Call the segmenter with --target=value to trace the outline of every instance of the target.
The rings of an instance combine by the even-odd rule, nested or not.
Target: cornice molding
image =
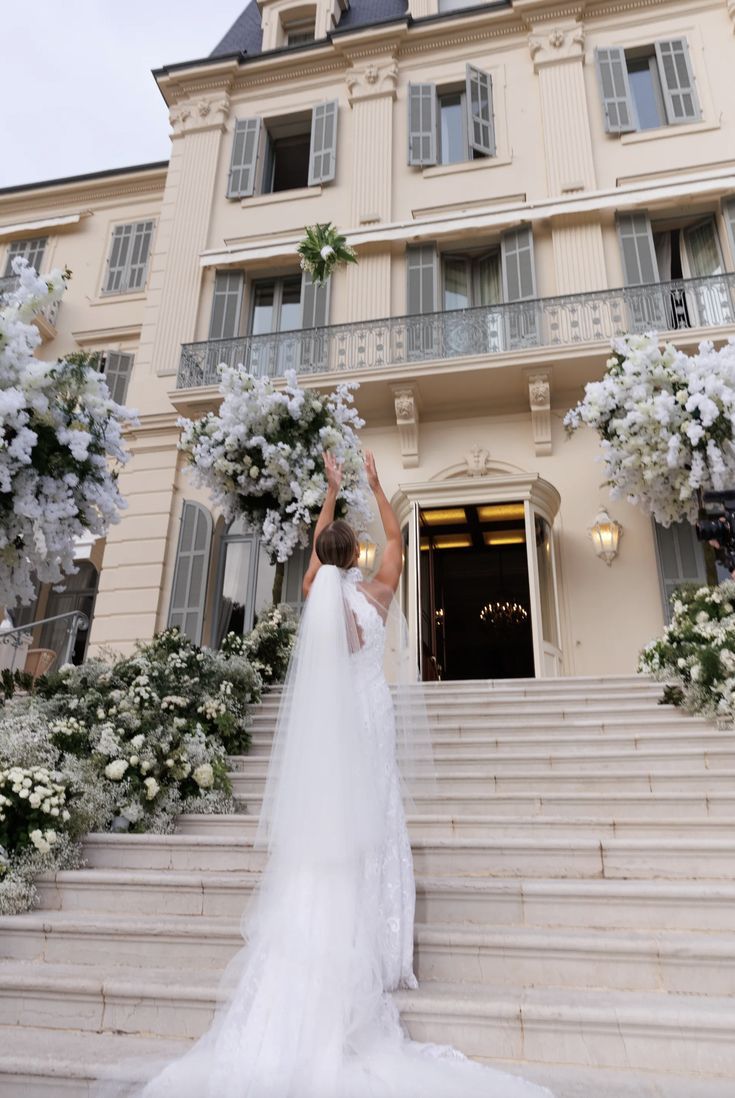
[[[75,189],[73,184],[58,188],[41,188],[36,192],[24,192],[18,195],[8,196],[0,196],[0,209],[2,216],[16,212],[25,212],[60,210],[67,206],[91,205],[97,202],[104,202],[116,199],[140,196],[162,197],[165,189],[168,167],[154,173],[149,173],[149,178],[139,182],[102,184],[90,188],[88,183],[83,185],[85,189]]]

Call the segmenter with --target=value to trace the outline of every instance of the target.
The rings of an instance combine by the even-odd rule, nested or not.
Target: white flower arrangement
[[[353,406],[352,385],[342,385],[329,395],[299,387],[295,372],[287,373],[284,389],[277,390],[270,380],[249,375],[242,367],[220,366],[223,400],[218,414],[210,413],[197,421],[179,419],[182,434],[179,446],[191,462],[195,482],[207,490],[228,521],[240,515],[259,533],[273,560],[285,562],[297,546],[306,547],[327,488],[322,453],[330,450],[344,464],[342,487],[336,513],[362,531],[371,521],[370,495],[359,450],[357,431],[365,424]]]
[[[330,277],[336,267],[357,262],[356,252],[346,243],[346,238],[330,223],[318,223],[305,229],[305,235],[296,247],[300,258],[300,266],[310,274],[314,285],[323,285]]]
[[[683,587],[675,593],[672,600],[672,620],[660,637],[646,646],[640,656],[639,670],[667,683],[666,699],[695,713],[732,722],[735,718],[735,582],[727,581],[717,586]]]
[[[665,527],[676,521],[696,519],[698,490],[723,490],[735,482],[735,339],[716,351],[711,342],[702,342],[696,355],[689,356],[668,343],[661,348],[654,333],[615,340],[603,380],[586,384],[584,399],[566,415],[564,423],[570,433],[585,424],[597,430],[602,440],[602,457],[612,498],[623,498],[641,507]]]
[[[20,282],[0,307],[0,540],[0,604],[8,607],[32,601],[35,594],[34,579],[55,584],[76,570],[74,562],[75,539],[87,533],[103,537],[125,504],[118,490],[115,464],[124,464],[128,458],[121,439],[124,424],[136,422],[134,413],[112,401],[103,376],[89,362],[88,356],[78,355],[56,362],[45,362],[34,356],[42,337],[31,319],[63,295],[67,274],[55,271],[40,279],[22,256],[14,258],[12,267]]]

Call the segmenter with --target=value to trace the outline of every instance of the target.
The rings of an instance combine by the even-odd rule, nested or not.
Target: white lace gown
[[[148,1084],[131,1092],[138,1098],[553,1098],[550,1092],[515,1076],[472,1062],[452,1047],[412,1042],[405,1033],[391,991],[399,987],[417,988],[413,967],[415,890],[412,860],[400,788],[392,698],[383,670],[385,630],[381,615],[360,589],[361,574],[357,568],[329,577],[324,567],[317,576],[321,590],[332,586],[357,623],[361,647],[347,658],[344,669],[358,715],[355,741],[371,753],[360,757],[381,818],[382,838],[367,855],[329,860],[303,843],[304,855],[285,871],[271,855],[255,911],[245,915],[243,926],[248,941],[230,968],[222,1004],[209,1031],[182,1057],[146,1075]],[[304,697],[298,694],[301,678],[293,684],[295,741],[314,735],[297,762],[306,769],[329,733],[320,727],[329,687],[339,690],[315,647],[319,642],[318,629],[309,634],[302,621],[305,657],[311,658]],[[309,830],[309,817],[319,814],[322,799],[337,802],[339,793],[324,776],[324,784],[295,816]],[[339,754],[342,736],[332,739],[332,752]],[[317,580],[307,603],[316,604]],[[291,788],[309,785],[306,776]],[[347,781],[347,793],[360,784]],[[107,1098],[110,1089],[97,1092]]]

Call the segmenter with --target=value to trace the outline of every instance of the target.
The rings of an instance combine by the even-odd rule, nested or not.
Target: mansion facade
[[[676,584],[714,578],[713,566],[687,523],[665,530],[625,502],[610,502],[592,431],[566,438],[562,420],[587,381],[601,376],[614,336],[655,330],[687,351],[735,337],[735,0],[270,0],[252,0],[209,57],[166,65],[152,73],[171,114],[170,160],[0,189],[0,290],[12,284],[11,259],[21,253],[39,270],[69,267],[74,274],[57,314],[40,319],[45,359],[81,350],[98,352],[114,397],[139,410],[140,424],[127,435],[132,456],[119,481],[129,508],[105,540],[79,547],[80,569],[61,592],[43,589],[23,620],[42,620],[79,608],[92,619],[74,657],[109,649],[124,652],[169,625],[179,625],[197,643],[217,646],[228,631],[247,631],[270,600],[274,570],[257,537],[239,521],[228,525],[191,481],[178,448],[178,420],[218,406],[217,367],[223,360],[277,380],[294,368],[305,385],[327,390],[344,381],[357,381],[364,445],[374,450],[382,482],[404,525],[406,566],[401,595],[425,678],[456,679],[630,673],[641,647],[661,631]],[[296,247],[306,225],[334,222],[360,258],[318,290],[300,270]],[[597,555],[590,532],[604,510],[622,535],[610,566]],[[287,562],[283,600],[298,605],[306,552]],[[40,626],[34,645],[61,651],[63,624]]]

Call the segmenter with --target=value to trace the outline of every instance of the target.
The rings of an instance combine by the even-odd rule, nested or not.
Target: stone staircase
[[[661,689],[643,679],[623,678],[438,684],[426,687],[439,774],[438,791],[422,799],[410,823],[417,879],[416,969],[421,989],[398,994],[403,1018],[415,1038],[455,1044],[471,1055],[546,1083],[562,1098],[729,1098],[735,1094],[735,734],[656,703]],[[61,873],[41,883],[42,910],[0,920],[0,1097],[84,1096],[99,1069],[138,1054],[174,1055],[209,1025],[219,972],[240,944],[238,920],[263,858],[251,846],[278,703],[277,690],[255,712],[252,755],[233,760],[233,783],[244,814],[232,817],[186,816],[174,836],[93,835],[87,843],[88,869]]]

